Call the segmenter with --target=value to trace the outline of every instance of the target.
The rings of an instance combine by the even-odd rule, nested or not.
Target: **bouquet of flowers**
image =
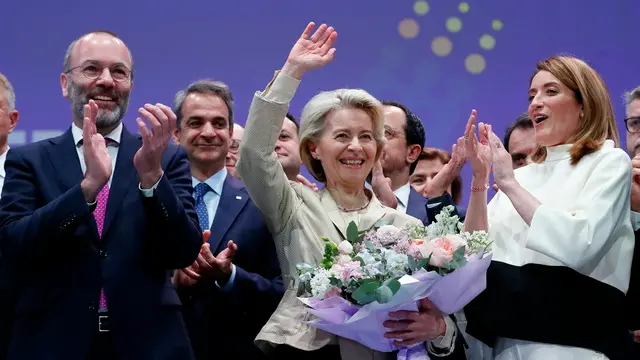
[[[400,350],[398,357],[406,360],[409,349],[395,346],[392,339],[387,339],[383,336],[388,330],[382,326],[389,312],[401,310],[418,311],[417,302],[426,297],[444,314],[451,314],[460,310],[486,288],[486,272],[491,260],[491,254],[487,252],[491,244],[485,231],[464,232],[457,215],[452,215],[453,206],[447,206],[436,217],[436,221],[428,226],[412,225],[400,228],[384,222],[378,222],[371,231],[360,231],[352,221],[347,228],[347,239],[338,244],[325,237],[325,253],[320,265],[298,264],[298,297],[317,318],[309,323],[323,330],[361,343],[370,348],[385,352]],[[426,357],[426,352],[420,351],[422,358]]]

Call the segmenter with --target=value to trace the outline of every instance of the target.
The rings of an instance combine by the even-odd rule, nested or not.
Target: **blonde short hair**
[[[619,136],[616,125],[610,95],[605,83],[597,72],[581,59],[569,56],[553,56],[538,63],[535,71],[530,80],[540,71],[548,71],[573,92],[576,100],[582,107],[583,115],[580,120],[576,132],[569,140],[573,145],[570,151],[572,165],[576,165],[582,157],[599,149],[605,140],[610,139],[614,141],[616,146],[619,146]],[[532,157],[533,162],[542,162],[546,157],[546,149],[540,145]]]
[[[15,110],[16,104],[16,98],[15,93],[13,87],[11,83],[6,76],[0,73],[0,91],[5,91],[5,99],[7,103],[9,112]]]
[[[323,135],[325,128],[325,122],[327,115],[334,111],[342,109],[360,109],[366,112],[372,118],[374,137],[377,144],[376,160],[378,159],[385,144],[384,129],[384,117],[383,108],[381,102],[364,90],[358,89],[337,89],[337,90],[321,92],[313,97],[305,106],[302,111],[300,129],[300,152],[301,158],[308,171],[317,181],[326,182],[326,177],[320,160],[314,159],[311,155],[309,148],[310,142],[317,142]]]

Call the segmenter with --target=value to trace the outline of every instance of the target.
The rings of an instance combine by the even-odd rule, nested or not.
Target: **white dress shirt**
[[[7,147],[7,151],[6,151],[0,155],[0,197],[1,197],[3,185],[5,180],[6,173],[5,172],[5,167],[4,167],[7,155],[8,150],[9,152],[9,147]]]
[[[542,204],[535,212],[530,225],[525,223],[504,193],[498,192],[488,205],[489,235],[493,243],[493,260],[517,266],[531,263],[553,266],[567,266],[585,275],[610,285],[626,293],[629,285],[631,265],[635,241],[631,220],[630,197],[631,164],[628,155],[622,150],[614,147],[614,143],[608,139],[601,149],[584,157],[574,166],[570,164],[570,145],[563,145],[547,148],[547,159],[541,164],[534,163],[516,170],[515,175],[518,182]],[[520,359],[606,359],[605,355],[586,349],[538,343],[513,339],[499,338],[494,349],[495,359],[503,360]]]
[[[207,209],[209,229],[211,227],[217,211],[222,193],[224,182],[228,174],[226,167],[223,167],[222,169],[204,181],[204,183],[208,184],[212,191],[209,191],[202,197]],[[236,268],[234,264],[232,264],[232,271],[230,277],[224,286],[220,287],[217,281],[215,283],[221,290],[226,291],[230,290],[233,286],[236,274]],[[201,182],[194,177],[192,177],[192,185],[194,188]],[[195,191],[194,193],[194,199],[195,197]],[[215,249],[211,249],[213,252]]]
[[[411,186],[410,183],[406,183],[406,184],[395,190],[394,193],[398,201],[398,203],[396,209],[397,210],[401,212],[406,214],[407,210],[410,193]]]
[[[113,130],[103,137],[113,140],[113,143],[107,145],[107,151],[111,158],[112,162],[112,173],[108,183],[109,187],[111,187],[111,183],[114,175],[119,145],[120,145],[123,126],[122,122]],[[81,128],[74,124],[73,124],[71,129],[79,160],[82,172],[84,175],[86,171],[86,165],[84,159],[84,149],[80,142],[83,138],[83,132]],[[164,174],[159,179],[150,189],[142,189],[139,183],[139,189],[144,197],[153,197],[153,192],[157,187]],[[95,202],[90,204],[91,205],[95,204]]]

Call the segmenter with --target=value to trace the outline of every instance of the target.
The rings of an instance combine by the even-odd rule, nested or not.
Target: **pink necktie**
[[[109,194],[109,188],[108,184],[106,184],[98,194],[96,201],[96,206],[93,213],[96,223],[99,236],[102,237],[103,230],[106,213],[107,202]],[[106,310],[107,306],[107,302],[105,293],[103,288],[101,290],[99,302],[99,309]]]

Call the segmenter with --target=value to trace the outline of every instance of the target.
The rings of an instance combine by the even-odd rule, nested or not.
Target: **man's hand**
[[[317,184],[313,183],[309,180],[304,177],[303,175],[299,174],[296,177],[297,181],[300,183],[316,192],[320,191],[319,190],[319,188]]]
[[[430,181],[427,181],[425,192],[426,198],[435,198],[443,195],[447,191],[462,169],[466,161],[464,138],[460,137],[457,142],[457,143],[452,146],[451,159]]]
[[[391,184],[391,179],[384,176],[382,165],[380,160],[378,159],[374,164],[372,171],[372,175],[371,186],[374,193],[380,202],[384,205],[396,209],[398,202],[397,198],[392,189]]]
[[[149,189],[158,182],[163,173],[161,165],[162,156],[176,127],[176,116],[169,107],[162,104],[151,105],[146,103],[144,107],[139,109],[139,113],[146,119],[150,126],[151,130],[146,126],[142,118],[137,118],[137,122],[142,139],[142,146],[137,152],[134,157],[133,162],[140,179],[140,184],[143,189]]]
[[[107,151],[105,139],[101,134],[97,133],[96,120],[98,112],[98,106],[93,100],[89,100],[88,104],[84,106],[83,133],[83,155],[86,167],[85,177],[81,183],[81,187],[86,201],[89,203],[94,203],[98,193],[109,180],[112,173],[112,161]]]
[[[211,277],[217,281],[220,286],[224,286],[231,276],[232,270],[232,263],[233,257],[237,251],[237,246],[233,241],[229,241],[226,248],[216,256],[213,255],[210,248],[210,244],[208,243],[203,244],[200,254],[196,260],[198,265],[201,270],[200,273],[204,276]]]
[[[631,197],[631,210],[635,212],[640,212],[640,153],[632,159],[632,170]]]
[[[190,286],[195,285],[202,275],[199,274],[200,270],[200,266],[198,264],[198,259],[201,259],[202,255],[199,254],[197,260],[193,264],[186,268],[175,271],[172,281],[175,287],[182,286]],[[204,244],[207,244],[211,234],[210,230],[204,230],[202,238],[203,244],[201,248],[204,248]]]
[[[389,313],[389,316],[398,320],[388,320],[383,323],[385,327],[394,330],[386,333],[384,338],[395,339],[394,345],[399,346],[408,346],[433,340],[445,334],[446,330],[446,324],[443,316],[427,298],[419,301],[419,312],[405,311],[398,311]]]

